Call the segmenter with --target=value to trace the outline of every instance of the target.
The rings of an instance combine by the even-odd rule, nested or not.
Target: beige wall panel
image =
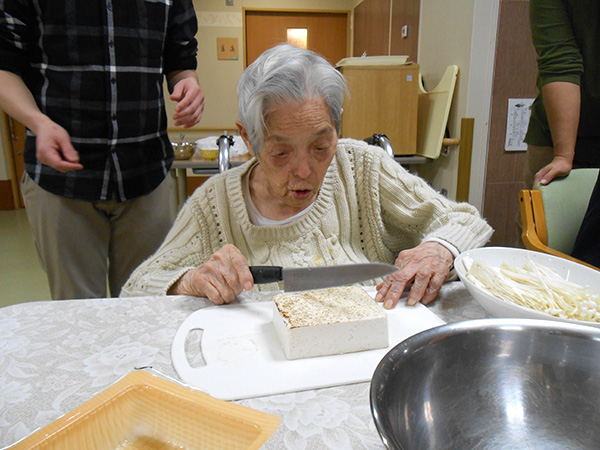
[[[441,79],[446,68],[450,65],[455,64],[459,66],[459,72],[452,103],[448,125],[451,137],[460,137],[461,118],[465,117],[468,94],[472,31],[474,0],[454,0],[450,3],[446,0],[427,0],[421,2],[421,25],[419,31],[419,51],[418,60],[424,80],[426,90],[432,90]],[[449,198],[456,199],[456,193],[458,162],[458,151],[454,146],[448,156],[443,156],[432,162],[419,166],[418,171],[436,190],[447,189]],[[486,150],[481,148],[473,148],[473,152],[480,152]]]
[[[199,23],[199,30],[196,37],[198,41],[198,65],[197,72],[205,97],[205,109],[202,120],[195,128],[222,128],[233,127],[237,118],[237,99],[236,88],[237,82],[243,70],[243,51],[242,20],[241,7],[234,11],[222,11],[200,10],[196,11]],[[240,59],[236,61],[232,60],[217,60],[217,39],[222,37],[231,38],[237,38],[240,46]],[[165,101],[170,127],[172,127],[172,118],[176,103],[170,100],[167,93]],[[194,3],[216,3],[203,1]]]

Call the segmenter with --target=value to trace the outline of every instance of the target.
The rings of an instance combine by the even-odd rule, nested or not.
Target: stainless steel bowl
[[[516,319],[484,319],[444,325],[413,336],[394,347],[382,360],[374,372],[370,389],[371,410],[378,432],[388,449],[544,449],[600,449],[600,330],[587,326],[540,320]]]

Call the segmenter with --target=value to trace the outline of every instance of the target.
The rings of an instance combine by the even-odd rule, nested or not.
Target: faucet
[[[230,153],[229,151],[230,147],[234,145],[234,140],[233,136],[228,136],[225,130],[223,134],[217,139],[216,143],[219,149],[218,162],[218,168],[220,173],[221,173],[227,170],[231,167],[230,158]]]
[[[364,140],[369,144],[382,147],[390,157],[394,158],[394,154],[393,149],[388,137],[384,134],[374,134],[369,138]]]

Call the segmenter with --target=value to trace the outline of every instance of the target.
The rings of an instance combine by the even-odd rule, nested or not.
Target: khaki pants
[[[22,182],[22,191],[37,251],[48,278],[52,299],[107,298],[107,283],[112,296],[118,296],[121,288],[135,268],[159,247],[174,221],[176,213],[176,187],[173,177],[167,176],[164,182],[148,195],[120,203],[115,200],[90,202],[65,198],[48,192],[38,186],[26,173]]]

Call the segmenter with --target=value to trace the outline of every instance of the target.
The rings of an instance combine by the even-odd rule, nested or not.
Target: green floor
[[[20,209],[11,211],[0,211],[0,307],[28,301],[47,300],[51,298],[45,274],[40,265],[32,238],[25,210]]]

